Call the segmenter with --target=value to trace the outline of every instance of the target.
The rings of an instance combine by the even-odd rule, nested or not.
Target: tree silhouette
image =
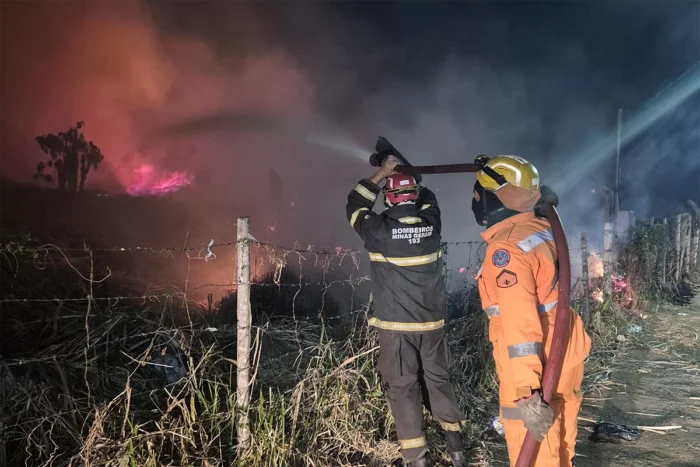
[[[34,179],[42,178],[48,182],[52,181],[52,176],[44,173],[45,168],[52,168],[56,170],[60,190],[64,192],[83,192],[87,176],[91,168],[96,170],[104,158],[99,147],[95,145],[93,141],[86,141],[83,131],[78,131],[84,126],[84,122],[77,122],[76,126],[72,127],[67,132],[61,132],[57,135],[53,134],[42,135],[35,138],[42,151],[50,156],[50,160],[46,163],[39,161]]]

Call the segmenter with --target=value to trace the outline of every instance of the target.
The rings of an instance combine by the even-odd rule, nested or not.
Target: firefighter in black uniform
[[[413,176],[393,173],[398,160],[389,156],[379,170],[369,179],[362,179],[348,196],[347,217],[351,225],[364,241],[371,261],[372,307],[375,313],[368,323],[379,330],[380,353],[377,366],[395,423],[404,461],[411,466],[427,466],[426,454],[428,450],[423,427],[422,399],[432,416],[443,428],[448,450],[454,466],[466,466],[461,431],[465,418],[459,409],[448,373],[448,346],[444,329],[446,310],[445,287],[442,275],[441,228],[440,210],[434,193],[416,182]],[[380,190],[384,193],[386,210],[379,215],[372,210]],[[386,182],[383,191],[378,185],[384,178]]]

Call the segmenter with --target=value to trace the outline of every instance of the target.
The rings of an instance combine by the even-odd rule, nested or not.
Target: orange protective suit
[[[493,353],[498,377],[501,412],[511,466],[516,463],[526,432],[515,401],[531,394],[533,390],[540,388],[543,371],[551,345],[556,313],[558,273],[556,251],[550,224],[547,220],[535,217],[534,212],[530,211],[510,217],[492,226],[481,235],[488,244],[482,269],[477,276],[482,305],[489,318],[489,338],[493,345]],[[590,339],[579,316],[570,308],[571,314],[568,341],[562,372],[557,389],[550,404],[555,414],[554,423],[541,444],[534,467],[572,467],[577,431],[577,419],[582,397],[581,389],[584,362],[590,351]]]

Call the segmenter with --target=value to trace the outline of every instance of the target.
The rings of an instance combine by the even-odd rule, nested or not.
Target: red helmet
[[[396,205],[403,202],[416,201],[419,195],[419,188],[414,177],[410,175],[402,174],[395,174],[386,178],[386,183],[383,191],[387,204],[391,206]]]

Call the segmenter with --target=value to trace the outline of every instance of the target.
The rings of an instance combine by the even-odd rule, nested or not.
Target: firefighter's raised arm
[[[368,179],[360,180],[349,194],[346,209],[346,215],[349,222],[353,228],[365,242],[377,236],[381,225],[381,217],[373,212],[373,208],[381,189],[378,184],[385,178],[392,174],[397,163],[393,158],[388,157],[379,169]]]

